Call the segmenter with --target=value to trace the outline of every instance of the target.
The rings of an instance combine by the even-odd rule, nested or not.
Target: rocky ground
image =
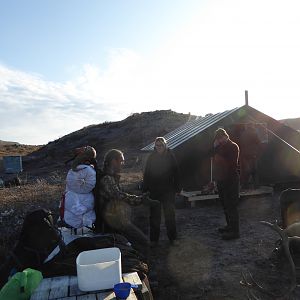
[[[283,293],[289,288],[288,265],[286,260],[271,259],[272,251],[279,236],[272,230],[258,222],[262,220],[273,222],[279,218],[279,208],[278,191],[271,197],[257,197],[240,200],[240,208],[241,238],[237,240],[227,241],[222,240],[217,228],[224,225],[224,219],[223,212],[218,202],[214,201],[200,203],[194,208],[182,208],[176,210],[179,238],[177,245],[171,246],[167,239],[164,225],[162,225],[160,242],[158,247],[151,249],[152,270],[150,280],[154,283],[152,287],[155,299],[199,299],[208,300],[229,299],[256,299],[248,297],[247,288],[241,284],[242,273],[250,272],[258,282],[265,286],[274,293]],[[0,190],[1,228],[0,250],[1,261],[4,257],[11,240],[15,240],[17,236],[16,230],[20,228],[26,211],[39,207],[45,207],[57,211],[60,195],[63,190],[63,183],[50,184],[42,180],[37,182],[32,186],[26,186]],[[133,220],[147,233],[148,228],[148,212],[146,207],[138,207],[133,209]],[[140,178],[139,172],[131,174],[124,174],[124,181],[127,191],[138,193],[136,184]],[[254,291],[257,299],[266,300],[276,299]],[[300,291],[296,289],[289,299],[300,299]],[[61,181],[54,177],[53,181]]]
[[[161,242],[157,248],[152,249],[152,258],[156,272],[157,287],[153,287],[155,299],[209,299],[213,300],[222,299],[256,299],[248,298],[249,292],[245,286],[241,284],[242,274],[250,272],[256,280],[274,293],[284,293],[290,287],[288,262],[284,258],[280,263],[276,258],[272,259],[272,252],[279,237],[273,230],[259,223],[262,220],[273,222],[279,218],[279,209],[278,192],[272,197],[266,197],[243,199],[240,204],[241,238],[237,240],[226,241],[222,240],[217,228],[224,225],[223,211],[217,202],[204,203],[195,208],[177,209],[177,221],[180,238],[177,245],[171,246],[167,239],[164,226],[162,228]],[[272,296],[268,296],[251,289],[258,299],[276,299]],[[300,291],[296,290],[289,299],[300,299]]]

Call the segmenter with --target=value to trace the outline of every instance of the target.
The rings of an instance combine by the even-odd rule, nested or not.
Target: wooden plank
[[[137,298],[134,291],[133,290],[132,288],[129,295],[130,296],[126,299],[131,300],[137,300]]]
[[[210,195],[204,195],[192,196],[188,198],[188,201],[206,200],[218,199],[219,197],[219,195],[217,194],[214,194]]]
[[[69,295],[71,296],[78,295],[82,295],[87,293],[82,291],[78,288],[78,281],[77,276],[70,276],[69,287]]]
[[[116,299],[115,295],[113,291],[109,292],[97,293],[97,299],[100,300],[109,300]]]
[[[136,289],[141,290],[142,288],[142,283],[137,272],[133,272],[131,273],[125,273],[121,276],[123,276],[123,281],[125,282],[129,282],[129,283],[137,285],[139,287]]]
[[[51,278],[47,278],[43,279],[37,288],[31,296],[30,300],[37,300],[44,299],[48,299],[51,286]]]
[[[253,189],[242,191],[240,192],[240,196],[243,197],[255,196],[269,194],[273,194],[273,187],[263,186],[257,189]]]
[[[107,293],[103,293],[97,294],[97,299],[100,300],[115,300],[117,299],[114,292],[105,292]],[[131,288],[131,291],[128,297],[128,298],[125,299],[127,300],[136,300],[138,299],[135,294],[133,290]]]
[[[135,298],[133,298],[131,299],[136,299],[136,298],[146,300],[153,300],[153,298],[145,283],[141,281],[139,276],[137,272],[134,272],[130,273],[125,273],[123,274],[123,278],[124,282],[130,282],[130,283],[138,285],[138,287],[134,295]]]
[[[83,295],[77,296],[77,300],[97,300],[96,295],[97,294],[85,294],[87,295]]]
[[[196,206],[194,201],[203,200],[214,200],[219,198],[219,194],[211,194],[203,195],[199,194],[199,190],[194,192],[184,192],[185,196],[190,203],[191,201],[191,205],[192,207]],[[256,196],[261,196],[271,194],[272,196],[273,192],[273,187],[264,186],[257,189],[242,191],[240,193],[240,197],[242,198]]]
[[[51,288],[49,296],[48,300],[49,299],[54,299],[66,297],[68,296],[68,291],[69,283],[70,279],[69,276],[61,276],[57,277],[53,277],[51,281]]]
[[[202,191],[181,191],[180,194],[181,195],[185,197],[190,197],[200,195],[202,194]]]
[[[77,277],[75,276],[58,276],[60,277],[47,278],[42,280],[42,281],[32,296],[31,300],[51,299],[62,300],[107,300],[116,299],[114,292],[112,291],[98,292],[100,291],[88,292],[79,291]],[[142,291],[143,288],[142,283],[136,271],[132,273],[122,274],[126,281],[139,286]],[[138,300],[132,288],[131,292],[127,300]]]

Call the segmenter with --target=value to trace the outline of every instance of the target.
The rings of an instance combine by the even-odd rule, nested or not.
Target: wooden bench
[[[107,291],[100,291],[84,292],[79,290],[76,276],[60,276],[56,277],[48,278],[43,279],[38,287],[31,296],[30,300],[48,300],[52,299],[71,300],[109,300],[116,299],[115,293],[111,290]],[[151,300],[152,296],[147,287],[140,279],[136,271],[132,273],[124,273],[122,277],[124,282],[129,282],[138,285],[137,293],[132,288],[128,300],[133,300],[140,299]],[[137,297],[137,295],[142,295],[141,297]]]
[[[183,191],[182,190],[181,195],[185,197],[187,201],[191,204],[191,208],[196,206],[196,201],[210,200],[214,200],[219,199],[219,198],[218,194],[208,194],[204,195],[201,191]],[[273,193],[273,187],[263,186],[261,188],[255,189],[250,190],[240,191],[240,198],[243,198],[255,196],[272,195]]]

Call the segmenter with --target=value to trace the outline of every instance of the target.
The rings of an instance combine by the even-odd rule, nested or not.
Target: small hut
[[[209,182],[214,179],[213,166],[211,158],[212,154],[212,146],[214,133],[217,128],[222,127],[228,132],[232,140],[239,144],[240,148],[240,162],[250,153],[255,156],[256,172],[255,176],[258,184],[265,185],[283,183],[300,182],[300,135],[297,131],[253,108],[247,103],[243,106],[215,114],[210,114],[187,123],[164,136],[166,138],[169,148],[172,149],[177,159],[181,172],[181,177],[184,190],[191,191],[200,189]],[[145,151],[152,151],[155,143],[151,143],[140,150]],[[243,164],[241,163],[241,174],[243,174]]]

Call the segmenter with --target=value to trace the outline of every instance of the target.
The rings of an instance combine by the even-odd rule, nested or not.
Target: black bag
[[[60,234],[54,224],[52,213],[48,210],[44,209],[38,209],[27,214],[24,221],[20,235],[18,243],[14,251],[21,255],[25,253],[31,253],[30,257],[33,257],[25,264],[30,264],[27,266],[32,268],[40,266],[43,262],[53,250],[56,246],[60,244],[61,240]]]
[[[44,261],[57,245],[63,246],[60,234],[56,227],[54,225],[53,218],[51,212],[45,209],[39,209],[34,211],[27,213],[24,220],[19,239],[12,251],[9,252],[6,261],[0,266],[0,286],[5,283],[11,270],[22,271],[23,269],[30,268],[40,270],[41,267]]]

